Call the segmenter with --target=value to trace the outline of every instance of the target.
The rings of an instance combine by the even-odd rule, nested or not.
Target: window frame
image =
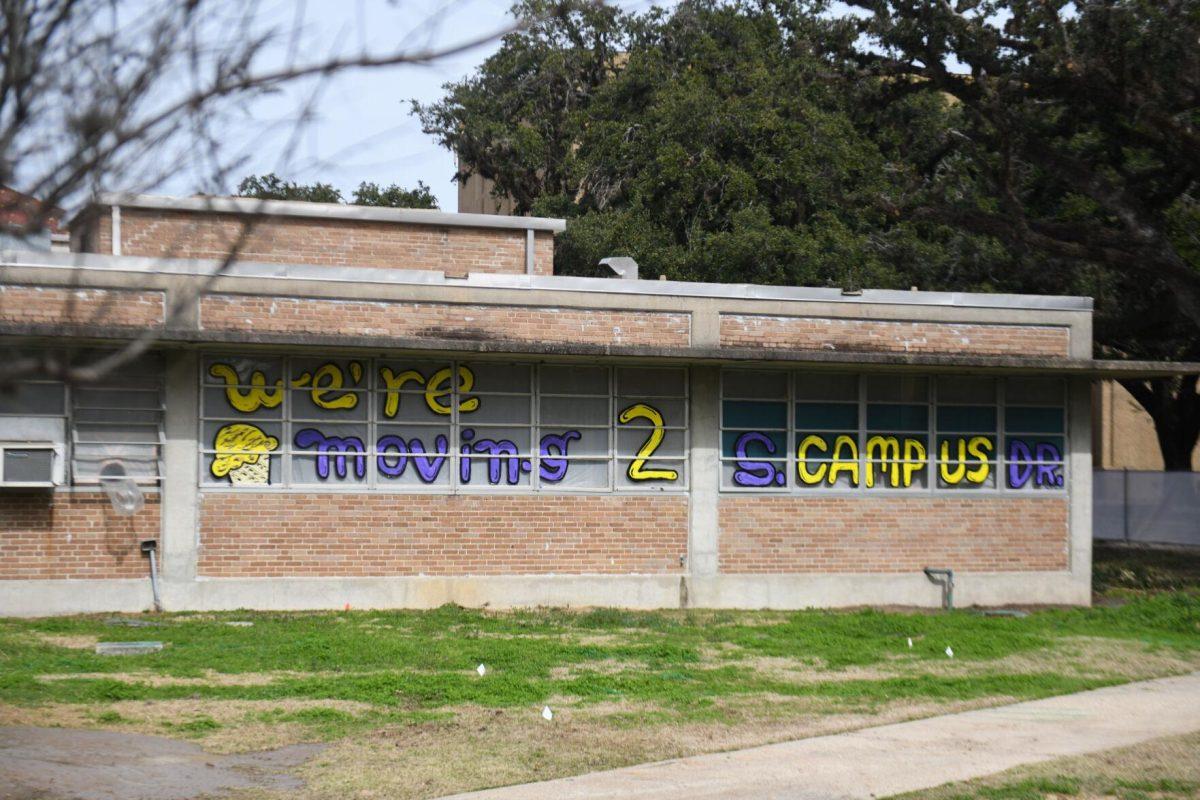
[[[802,497],[823,496],[865,497],[874,496],[912,497],[1069,497],[1072,491],[1070,389],[1068,381],[1061,377],[1029,376],[1058,384],[1063,432],[1043,435],[1061,437],[1063,446],[1061,468],[1063,483],[1060,488],[1025,486],[1014,488],[1008,486],[1007,475],[1008,459],[1006,438],[1023,434],[1005,432],[1009,376],[970,374],[962,377],[987,378],[993,382],[994,406],[996,410],[995,453],[988,461],[993,470],[994,486],[940,487],[940,464],[937,388],[938,380],[954,376],[950,373],[894,373],[901,376],[927,379],[926,401],[929,411],[926,430],[919,435],[926,437],[927,449],[926,467],[928,478],[926,486],[894,487],[879,484],[868,489],[865,479],[867,461],[865,444],[868,437],[880,432],[868,430],[868,378],[889,373],[829,370],[828,374],[851,375],[856,379],[858,424],[854,433],[857,449],[858,484],[853,486],[802,485],[797,472],[799,435],[795,411],[797,404],[803,402],[851,402],[847,401],[815,401],[797,394],[798,375],[821,374],[826,371],[787,369],[788,449],[786,456],[787,480],[783,486],[739,487],[725,477],[725,465],[739,460],[725,454],[725,400],[767,400],[748,396],[744,393],[727,394],[727,376],[741,372],[771,372],[761,366],[722,367],[719,385],[717,442],[718,450],[718,492],[730,494],[764,494]],[[1014,402],[1012,407],[1046,407],[1046,403]],[[950,402],[947,407],[993,404]],[[880,403],[905,404],[898,401],[876,401]],[[822,463],[833,463],[833,459],[816,459]],[[815,434],[834,431],[814,430]],[[779,461],[784,459],[755,459]]]
[[[102,481],[101,477],[80,476],[78,445],[141,446],[154,447],[153,475],[129,475],[130,479],[141,486],[156,489],[161,487],[164,477],[165,423],[165,366],[159,353],[152,352],[145,357],[157,359],[156,369],[136,376],[138,386],[132,391],[156,394],[154,405],[127,407],[116,405],[79,405],[77,394],[88,391],[119,393],[123,389],[111,375],[92,384],[76,387],[64,381],[45,378],[23,379],[15,383],[58,386],[62,396],[62,411],[51,413],[36,411],[21,413],[0,412],[0,421],[8,419],[51,419],[63,421],[63,441],[53,443],[53,448],[61,461],[62,483],[51,485],[60,490],[83,489],[100,489]],[[113,440],[79,441],[77,425],[100,427],[134,426],[153,430],[153,441],[132,442]],[[100,420],[79,420],[80,411],[138,411],[153,412],[156,416],[155,422],[112,422]],[[46,442],[38,440],[28,443],[32,449],[45,449]],[[14,442],[8,441],[9,445],[16,449]],[[152,463],[147,459],[137,463]],[[42,486],[51,484],[30,484]]]
[[[361,356],[333,354],[326,357],[275,353],[253,354],[224,350],[204,350],[198,360],[197,476],[199,489],[206,492],[379,493],[450,495],[465,494],[686,494],[691,488],[691,375],[687,366],[643,364],[622,365],[458,358],[440,359],[416,353],[411,356]],[[669,399],[682,405],[683,422],[663,426],[664,433],[682,432],[682,449],[679,455],[657,456],[648,462],[679,469],[679,478],[669,483],[623,484],[620,473],[637,455],[617,453],[619,431],[627,428],[617,421],[620,402],[618,376],[622,369],[650,369],[680,373],[682,395],[642,395],[638,401],[653,405],[655,399]],[[205,430],[209,423],[237,422],[276,424],[282,434],[277,451],[279,483],[239,487],[210,475],[209,458],[216,453]],[[362,480],[331,479],[325,482],[297,483],[293,474],[293,460],[310,452],[296,448],[294,438],[298,428],[325,424],[359,425],[366,428],[365,450],[366,474]],[[297,418],[293,411],[293,395],[306,389],[291,386],[295,360],[339,363],[360,362],[364,370],[363,386],[347,386],[335,391],[352,391],[367,399],[367,416],[340,420],[334,412],[328,419]],[[416,368],[450,368],[452,379],[443,400],[452,409],[444,423],[380,419],[380,399],[386,394],[379,368],[410,363]],[[240,414],[226,402],[213,414],[205,404],[206,390],[255,388],[247,383],[229,386],[210,381],[208,365],[225,358],[278,362],[285,389],[277,417]],[[382,478],[378,468],[380,426],[407,426],[446,432],[449,442],[444,464],[434,484],[403,483]],[[524,480],[514,485],[503,481],[494,485],[478,478],[480,466],[473,467],[470,484],[460,480],[460,463],[463,457],[486,463],[488,455],[464,456],[459,450],[463,428],[483,429],[528,429],[530,438],[528,458],[532,465]],[[565,460],[606,464],[606,480],[604,486],[567,486],[543,480],[540,474],[542,458],[540,444],[544,435],[576,428],[606,431],[607,452],[603,455],[567,455]],[[472,423],[461,414],[459,397],[529,397],[529,423]],[[460,366],[483,364],[529,368],[529,391],[490,390],[475,383],[469,392],[461,392],[456,377]],[[605,399],[608,415],[606,424],[543,423],[541,416],[542,397]],[[571,367],[604,369],[607,394],[542,392],[541,370],[545,368]],[[398,390],[402,398],[421,397],[426,390],[406,387]],[[248,379],[239,373],[239,382]]]

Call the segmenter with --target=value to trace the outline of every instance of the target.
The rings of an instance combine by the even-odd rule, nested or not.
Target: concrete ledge
[[[685,581],[688,607],[734,609],[881,606],[940,607],[941,589],[920,574],[877,575],[844,574],[840,575],[733,575],[702,577],[675,575],[552,575],[376,578],[311,578],[199,579],[193,582],[163,582],[163,604],[168,611],[256,609],[267,610],[308,610],[352,608],[433,608],[450,603],[471,607],[512,608],[543,606],[607,606],[637,609],[680,608]],[[149,580],[0,581],[0,616],[27,616],[145,610],[152,605]],[[1022,604],[1089,605],[1090,584],[1065,572],[1045,573],[964,573],[956,575],[957,606]]]
[[[20,580],[0,581],[0,616],[33,617],[85,613],[112,612],[137,612],[152,609],[153,599],[149,577],[142,579],[78,580]]]
[[[689,581],[690,604],[696,607],[797,609],[815,607],[886,606],[939,607],[942,601],[940,586],[931,582],[921,573],[897,574],[829,574],[723,575],[707,578],[694,578]],[[975,573],[955,571],[955,607],[1015,605],[1091,605],[1091,582],[1068,572]]]
[[[270,200],[243,197],[215,196],[174,197],[168,196],[110,193],[100,195],[85,211],[106,207],[121,207],[156,211],[229,214],[271,217],[293,217],[332,220],[368,221],[425,225],[548,231],[559,232],[565,230],[566,223],[564,219],[446,212],[438,210],[359,206],[349,204]]]

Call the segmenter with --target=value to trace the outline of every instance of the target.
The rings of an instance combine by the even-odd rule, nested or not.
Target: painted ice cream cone
[[[270,484],[270,452],[278,448],[278,440],[255,426],[243,423],[233,423],[218,430],[214,440],[214,448],[217,452],[210,469],[212,474],[219,478],[227,476],[233,485],[253,485],[264,486]]]

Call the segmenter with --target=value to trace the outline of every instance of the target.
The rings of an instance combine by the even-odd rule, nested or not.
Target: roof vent
[[[608,257],[600,260],[600,264],[609,268],[617,277],[627,280],[634,280],[638,279],[638,271],[639,267],[636,261],[630,257]]]

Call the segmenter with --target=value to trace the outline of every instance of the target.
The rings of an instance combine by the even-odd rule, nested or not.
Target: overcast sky
[[[274,172],[289,180],[332,183],[348,198],[361,181],[414,187],[419,179],[430,186],[443,209],[453,211],[457,205],[453,156],[421,131],[418,120],[410,113],[412,99],[431,103],[442,96],[442,85],[468,75],[500,45],[497,39],[485,45],[426,65],[348,72],[324,83],[313,104],[314,82],[298,85],[281,95],[258,100],[247,110],[247,119],[230,118],[227,125],[231,150],[245,160],[231,175],[227,190],[233,190],[242,175]],[[508,0],[327,0],[305,4],[281,1],[264,4],[262,18],[291,30],[294,14],[301,13],[303,43],[299,50],[316,58],[333,51],[354,52],[364,47],[377,53],[396,49],[400,42],[445,47],[503,30],[511,21]],[[158,191],[185,195],[197,190],[193,176],[182,171]],[[289,146],[299,108],[314,107],[316,117],[303,126],[303,136]],[[621,7],[640,10],[650,6],[649,0],[616,0]],[[284,59],[283,42],[267,60]]]

